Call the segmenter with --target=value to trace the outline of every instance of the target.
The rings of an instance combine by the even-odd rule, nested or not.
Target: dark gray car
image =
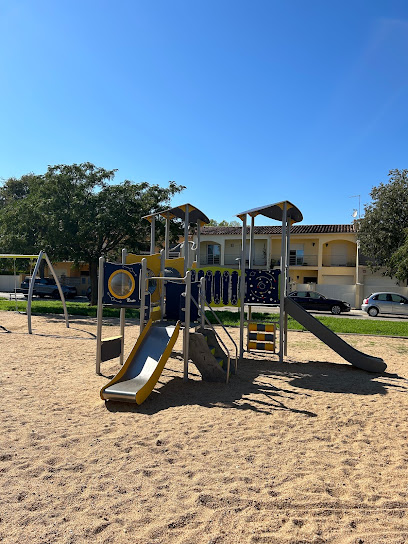
[[[34,284],[33,295],[41,297],[49,296],[53,298],[60,298],[58,288],[55,281],[51,278],[36,278]],[[65,298],[74,298],[77,294],[76,288],[71,286],[61,285],[61,288]],[[26,278],[21,284],[21,287],[18,291],[22,293],[27,297],[28,295],[30,278]]]
[[[337,315],[343,312],[349,312],[351,308],[350,304],[348,302],[336,299],[330,299],[319,293],[311,291],[294,291],[288,295],[305,309],[312,312],[321,311],[329,311],[333,314]]]
[[[380,313],[387,314],[404,315],[408,315],[408,299],[401,294],[389,292],[379,292],[370,295],[368,298],[364,299],[360,309],[367,312],[371,317],[375,317]]]

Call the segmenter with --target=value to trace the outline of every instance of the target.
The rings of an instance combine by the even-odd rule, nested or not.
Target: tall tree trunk
[[[97,304],[98,292],[98,261],[96,260],[90,260],[89,262],[89,266],[91,285],[91,299],[90,303],[91,305],[95,305]]]

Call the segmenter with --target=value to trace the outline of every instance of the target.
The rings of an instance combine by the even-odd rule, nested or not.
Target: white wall
[[[90,284],[90,277],[86,276],[86,277],[71,278],[67,278],[62,282],[67,285],[74,286],[77,288],[78,295],[85,295],[87,289]],[[15,279],[14,275],[0,275],[0,291],[5,292],[13,293],[15,288]],[[17,288],[20,288],[22,280],[21,274],[16,277],[16,284]],[[59,275],[59,279],[61,282],[61,278]]]
[[[224,263],[226,266],[237,265],[237,261],[236,259],[241,257],[241,240],[235,239],[230,239],[225,240],[224,253]],[[247,254],[249,250],[247,245]]]
[[[353,285],[354,283],[354,276],[352,275],[322,275],[322,278],[323,282],[319,284],[319,286],[323,284],[332,285]]]
[[[9,292],[14,292],[15,286],[15,276],[13,275],[0,275],[0,291]],[[22,281],[20,276],[16,276],[16,288],[20,288],[21,281]]]
[[[398,281],[396,278],[392,278],[382,275],[380,271],[373,273],[366,269],[362,275],[360,280],[363,284],[363,294],[364,298],[367,297],[373,293],[378,292],[384,291],[389,292],[395,292],[403,295],[408,296],[408,287],[402,285],[398,285]]]
[[[364,285],[382,285],[384,290],[391,290],[397,286],[398,280],[395,278],[391,278],[378,273],[373,274],[369,273],[364,273],[362,277]]]
[[[392,292],[401,294],[408,297],[408,287],[393,285],[388,287],[381,284],[378,285],[363,285],[363,298],[369,297],[373,293],[385,291],[386,292]]]

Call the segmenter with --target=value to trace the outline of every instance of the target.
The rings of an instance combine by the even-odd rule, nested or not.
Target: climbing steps
[[[271,351],[275,354],[276,344],[276,323],[269,323],[265,324],[253,322],[248,322],[247,347],[247,351],[255,350],[266,351]]]
[[[208,336],[204,334],[206,341],[211,353],[214,357],[220,367],[224,369],[225,367],[226,369],[226,361],[224,361],[224,357],[220,357],[216,356],[216,346],[209,343],[209,338]]]
[[[228,363],[228,357],[224,352],[218,343],[215,333],[211,329],[201,328],[196,332],[190,332],[190,341],[189,354],[192,361],[196,366],[202,376],[203,381],[214,381],[225,382]]]
[[[205,337],[208,345],[212,354],[213,354],[219,365],[226,373],[227,372],[228,360],[228,356],[220,345],[217,339],[216,333],[210,328],[200,328],[199,330]],[[231,364],[230,373],[235,373],[235,368]]]

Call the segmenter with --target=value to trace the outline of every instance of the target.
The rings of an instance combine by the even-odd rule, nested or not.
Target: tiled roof
[[[291,229],[291,234],[322,234],[345,233],[357,233],[354,224],[343,224],[321,225],[303,225],[293,225]],[[201,236],[216,235],[236,235],[241,236],[242,228],[240,227],[218,227],[220,226],[210,227],[206,226],[201,229]],[[255,226],[255,235],[281,235],[282,230],[282,226]],[[249,226],[246,231],[249,233]]]

